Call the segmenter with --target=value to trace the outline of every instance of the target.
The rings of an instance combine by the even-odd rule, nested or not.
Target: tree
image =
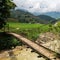
[[[11,9],[14,9],[16,5],[11,1],[13,0],[0,0],[0,28],[1,30],[4,26],[5,24],[6,26],[6,22],[7,18],[11,15],[10,14]]]

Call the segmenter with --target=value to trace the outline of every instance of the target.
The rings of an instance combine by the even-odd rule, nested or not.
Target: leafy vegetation
[[[15,6],[15,4],[10,0],[0,0],[0,29],[4,27],[5,24],[6,26],[6,20],[10,15],[10,9],[14,8]]]
[[[47,24],[49,25],[43,24],[35,24],[37,23],[33,24],[29,23],[24,23],[12,22],[8,22],[8,23],[10,27],[9,31],[12,32],[20,34],[25,37],[35,42],[38,37],[39,37],[40,33],[49,32],[58,33],[59,35],[60,31],[60,22],[57,22],[57,25]],[[13,37],[9,35],[8,35],[5,33],[1,34],[0,32],[0,51],[2,49],[6,49],[4,48],[8,49],[14,47],[18,45],[19,45],[23,44],[21,43],[18,41],[16,41],[18,40]]]
[[[16,5],[11,1],[13,0],[0,0],[0,28],[1,30],[4,26],[5,28],[6,22],[8,17],[10,17],[10,10],[14,8],[15,8]],[[17,43],[13,43],[17,40],[12,40],[12,37],[7,35],[4,33],[0,33],[1,34],[0,37],[0,50],[3,49],[7,48],[11,48],[11,47],[16,45],[18,42]],[[3,35],[2,36],[2,34],[3,34]],[[10,39],[10,37],[11,37],[11,38]]]
[[[3,32],[3,34],[1,31],[0,36],[0,50],[7,49],[9,49],[18,45],[21,45],[20,41],[19,41],[15,38],[10,35]]]
[[[16,23],[10,22],[9,23],[10,27],[10,31],[13,32],[20,34],[28,38],[29,39],[33,40],[34,42],[36,40],[40,33],[48,32],[59,33],[60,31],[60,27],[49,24],[48,25],[42,24],[32,24],[24,23],[20,23],[16,22],[18,23],[14,22]]]

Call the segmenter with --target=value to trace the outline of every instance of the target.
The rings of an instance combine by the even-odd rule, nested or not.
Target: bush
[[[8,34],[4,33],[0,33],[0,50],[5,49],[9,49],[16,46],[20,44],[20,42],[15,38]]]

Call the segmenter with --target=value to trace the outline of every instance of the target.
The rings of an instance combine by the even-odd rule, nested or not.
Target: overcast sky
[[[14,2],[17,6],[17,8],[27,10],[30,12],[35,13],[33,12],[38,13],[42,13],[54,11],[60,12],[60,0],[14,0]]]

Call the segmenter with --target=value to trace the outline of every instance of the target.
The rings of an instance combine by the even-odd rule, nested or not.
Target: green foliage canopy
[[[10,10],[14,8],[15,8],[16,5],[11,1],[13,0],[0,0],[0,30],[3,26],[4,28],[5,23],[6,25],[6,20],[10,15]]]

